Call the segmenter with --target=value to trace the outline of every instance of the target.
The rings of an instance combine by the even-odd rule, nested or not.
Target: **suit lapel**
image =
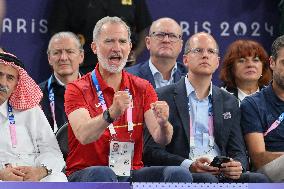
[[[223,102],[222,96],[220,92],[216,86],[213,86],[212,91],[213,94],[212,95],[213,103],[212,101],[213,109],[213,121],[214,131],[213,136],[214,134],[215,141],[218,145],[219,147],[220,141],[221,137],[222,139],[225,132],[224,130],[226,128],[221,126],[223,126],[223,114],[222,116],[224,109],[223,104],[222,100]]]
[[[174,101],[177,108],[180,119],[181,119],[182,125],[185,131],[188,141],[189,143],[189,122],[188,103],[188,98],[186,93],[185,80],[186,79],[184,76],[183,78],[179,80],[176,84],[176,87],[174,93]]]
[[[146,79],[147,80],[151,83],[154,88],[156,88],[154,78],[150,69],[149,65],[149,61],[148,61],[144,63],[143,64],[141,67],[140,71],[142,78]]]
[[[181,74],[179,70],[177,69],[175,73],[173,75],[173,79],[175,84],[177,81],[179,81],[180,77],[181,79]]]

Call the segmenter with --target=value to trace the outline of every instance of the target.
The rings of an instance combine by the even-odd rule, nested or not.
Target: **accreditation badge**
[[[109,162],[109,167],[114,171],[117,176],[130,176],[130,172],[132,167],[132,160],[134,152],[134,143],[132,142],[125,142],[115,141],[111,141],[110,143]]]

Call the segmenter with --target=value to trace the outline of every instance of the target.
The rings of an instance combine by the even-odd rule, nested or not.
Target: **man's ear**
[[[54,66],[53,65],[52,61],[50,61],[50,54],[48,53],[47,57],[48,55],[48,61],[50,66]]]
[[[272,56],[271,55],[269,59],[270,65],[270,67],[272,71],[274,71],[276,64],[276,63]]]
[[[150,50],[150,38],[151,37],[147,36],[145,38],[145,44],[148,50]]]
[[[183,57],[183,63],[188,69],[188,66],[189,58],[187,54],[184,54]]]
[[[84,60],[84,51],[80,51],[80,56],[79,54],[81,61],[80,59],[80,64],[82,64]]]
[[[97,55],[97,46],[95,42],[93,41],[91,44],[91,48],[95,55],[96,53]]]
[[[132,42],[130,42],[130,50],[132,50],[133,44],[132,46]]]

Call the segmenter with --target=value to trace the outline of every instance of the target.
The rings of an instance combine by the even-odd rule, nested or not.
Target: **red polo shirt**
[[[133,118],[134,128],[132,138],[135,144],[134,146],[133,169],[135,170],[143,167],[142,157],[143,145],[143,133],[144,113],[150,109],[150,104],[157,101],[157,96],[155,91],[151,84],[147,81],[123,71],[122,72],[122,80],[120,88],[121,92],[128,88],[133,97]],[[90,166],[108,166],[108,162],[110,135],[109,129],[106,129],[100,138],[96,141],[86,145],[82,145],[76,138],[70,125],[68,127],[68,139],[69,153],[66,162],[67,166],[66,171],[67,177],[74,172]],[[75,110],[80,108],[84,108],[88,110],[91,117],[95,117],[103,112],[102,107],[95,107],[99,102],[96,91],[91,78],[91,73],[88,74],[67,86],[65,94],[65,113],[68,115]],[[113,124],[118,136],[118,140],[123,141],[128,141],[130,136],[127,130],[127,118],[125,113],[116,120]],[[110,87],[107,84],[102,78],[98,70],[98,63],[95,69],[97,78],[105,99],[107,107],[110,107],[112,103],[115,91]]]

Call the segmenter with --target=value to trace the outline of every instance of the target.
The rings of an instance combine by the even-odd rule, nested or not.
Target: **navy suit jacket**
[[[146,128],[145,131],[144,136],[145,142],[143,158],[145,165],[154,165],[169,166],[173,165],[178,166],[186,159],[188,159],[190,150],[189,125],[188,100],[185,83],[185,76],[180,81],[174,84],[157,89],[159,100],[167,101],[170,111],[169,121],[173,126],[173,137],[170,143],[166,147],[156,144]],[[241,128],[240,125],[240,111],[238,101],[234,96],[223,90],[213,85],[212,92],[214,135],[215,141],[221,151],[221,155],[230,157],[241,162],[244,169],[246,169],[248,165],[245,146]]]
[[[56,121],[58,128],[59,129],[62,125],[68,121],[65,113],[64,106],[64,99],[65,87],[59,84],[55,78],[54,74],[52,74],[51,85],[51,86],[53,89],[55,101],[55,115]],[[53,118],[50,106],[49,96],[48,85],[48,78],[47,80],[39,84],[40,87],[43,93],[43,97],[41,100],[40,104],[44,113],[50,124],[52,129],[54,130],[54,125]]]
[[[152,85],[155,89],[156,88],[154,78],[150,69],[149,65],[149,61],[145,61],[145,62],[140,63],[130,67],[125,68],[126,71],[132,74],[149,81]],[[175,83],[180,80],[181,77],[187,74],[187,70],[183,63],[179,62],[177,62],[177,69],[173,76],[174,78],[174,83]]]

